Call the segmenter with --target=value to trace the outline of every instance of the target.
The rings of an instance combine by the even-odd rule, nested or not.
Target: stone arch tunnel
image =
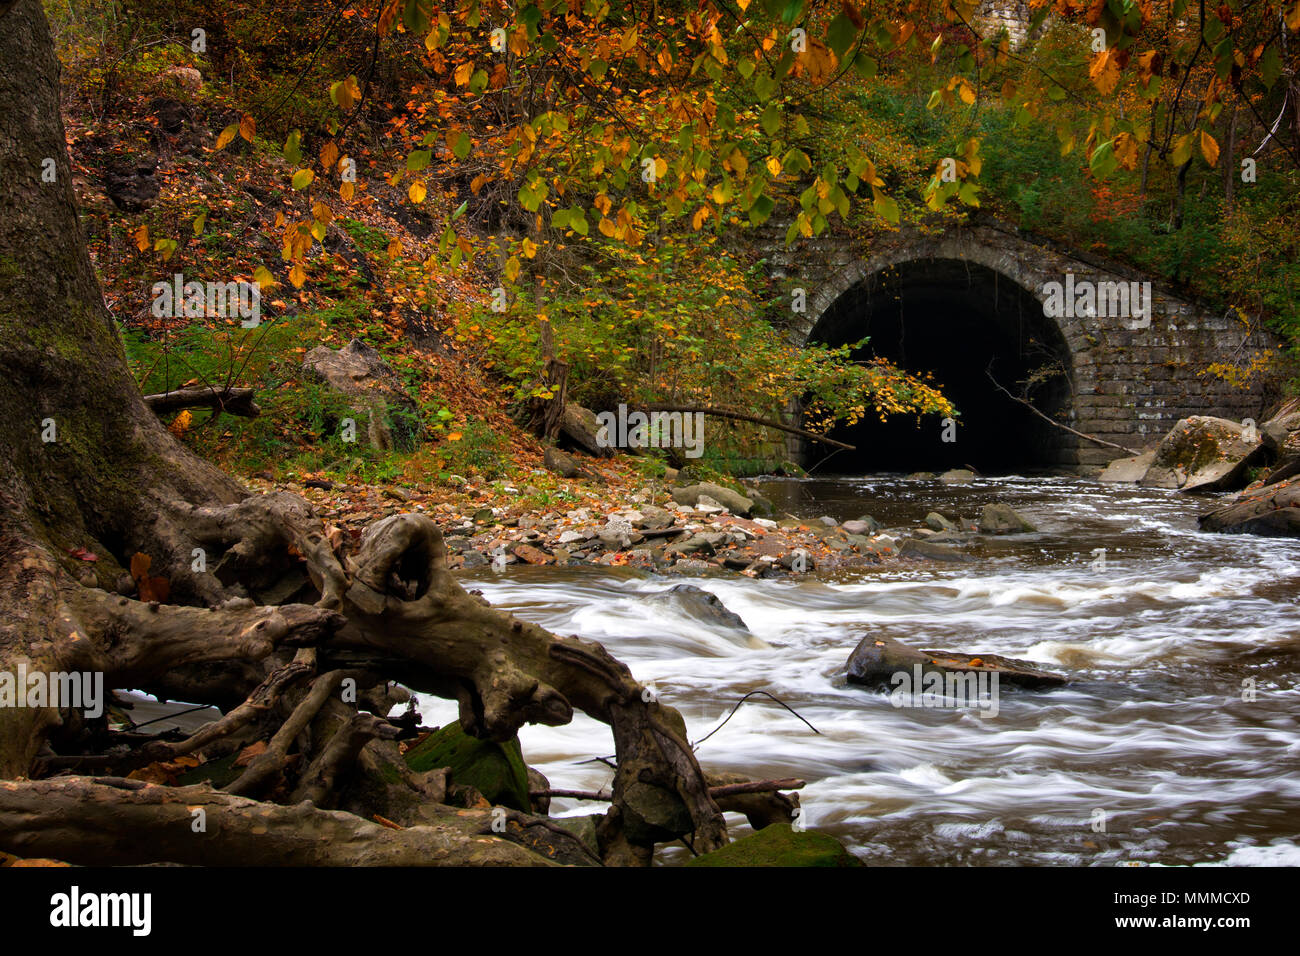
[[[954,442],[945,442],[939,417],[892,416],[884,425],[875,418],[832,434],[859,449],[827,457],[825,447],[794,438],[787,449],[794,460],[834,473],[931,470],[968,465],[988,474],[1020,473],[1047,468],[1094,467],[1125,454],[1054,427],[999,391],[987,375],[1018,396],[1026,379],[1035,408],[1075,430],[1137,451],[1149,445],[1190,414],[1240,419],[1261,416],[1270,398],[1261,383],[1239,388],[1210,374],[1210,365],[1235,356],[1244,363],[1276,347],[1275,338],[1234,314],[1221,314],[1131,270],[1058,245],[991,219],[933,233],[911,228],[871,239],[868,248],[852,237],[815,237],[787,247],[777,239],[767,244],[771,278],[805,294],[806,310],[791,315],[787,330],[791,343],[846,344],[869,338],[859,356],[884,356],[910,371],[930,373],[961,412]],[[1066,283],[1097,288],[1150,284],[1147,316],[1081,308],[1064,315],[1045,307],[1054,286]]]
[[[835,429],[830,436],[858,447],[856,452],[836,452],[827,466],[837,471],[939,470],[967,466],[984,473],[1021,472],[1058,465],[1079,439],[1045,421],[998,387],[1020,396],[1023,386],[1036,407],[1050,416],[1069,414],[1073,392],[1071,352],[1063,334],[1032,292],[985,266],[955,258],[905,262],[870,274],[840,295],[822,314],[806,340],[837,346],[868,339],[854,354],[858,359],[883,358],[908,371],[928,375],[959,410],[951,425],[938,416],[893,416],[882,422],[872,410],[860,423]],[[809,447],[804,459],[812,464],[828,457],[826,445]]]

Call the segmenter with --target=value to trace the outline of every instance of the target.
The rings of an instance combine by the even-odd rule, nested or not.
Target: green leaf
[[[826,37],[827,44],[834,53],[841,58],[857,38],[858,30],[847,16],[842,12],[833,18],[828,27]]]
[[[294,130],[289,134],[283,149],[282,154],[285,160],[292,165],[296,165],[300,164],[302,160],[301,143],[301,136],[300,131]]]
[[[900,211],[897,202],[881,192],[874,198],[873,207],[877,215],[894,225],[898,224],[900,220]]]
[[[757,225],[763,224],[771,215],[775,207],[774,201],[766,195],[761,195],[753,202],[748,211],[748,216],[752,224]]]
[[[415,150],[407,156],[407,172],[418,172],[428,167],[432,158],[432,150]]]
[[[433,0],[406,0],[403,12],[403,24],[407,31],[420,36],[427,34],[431,26],[433,15]]]
[[[1272,88],[1281,74],[1282,66],[1277,44],[1271,44],[1265,51],[1259,62],[1261,78],[1266,88]]]
[[[459,160],[464,160],[470,153],[472,146],[472,140],[468,133],[464,131],[460,131],[456,137],[452,147],[454,156]]]
[[[860,50],[855,57],[853,63],[854,68],[861,77],[865,79],[870,79],[875,77],[878,68],[877,61]]]
[[[296,172],[292,178],[292,185],[295,190],[305,190],[314,180],[314,172],[309,169],[301,169]]]
[[[1094,150],[1089,160],[1089,166],[1094,175],[1100,179],[1105,179],[1118,168],[1118,159],[1114,156],[1113,140],[1099,144]]]
[[[775,136],[781,126],[782,115],[781,111],[775,103],[768,105],[760,117],[760,124],[769,137]]]

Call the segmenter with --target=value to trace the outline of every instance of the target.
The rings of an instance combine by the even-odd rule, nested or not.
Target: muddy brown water
[[[759,776],[802,777],[805,826],[832,834],[873,865],[1055,865],[1300,863],[1300,542],[1199,533],[1195,518],[1208,502],[1167,492],[1060,478],[983,478],[963,487],[893,476],[765,481],[761,491],[793,514],[847,519],[870,513],[886,526],[914,528],[930,510],[973,518],[987,502],[1009,503],[1039,527],[1037,533],[982,540],[970,565],[894,562],[850,573],[761,581],[732,576],[654,576],[622,569],[517,568],[467,573],[461,579],[496,603],[555,631],[599,640],[686,717],[693,741],[715,728],[744,693],[764,689],[796,709],[820,734],[769,700],[753,699],[697,750],[704,766]],[[1001,688],[997,716],[980,716],[977,709],[894,707],[889,695],[844,684],[842,670],[858,639],[869,632],[918,647],[994,653],[1024,659],[1070,676],[1071,686],[1046,693]],[[612,753],[608,728],[580,715],[565,728],[528,727],[520,734],[526,757],[559,788],[597,789],[609,783],[610,770],[588,758]],[[751,633],[700,623],[657,595],[684,581],[705,588],[746,621]],[[454,704],[425,700],[426,721],[454,720]],[[602,805],[556,799],[554,814],[602,812]],[[734,834],[748,832],[742,817],[727,815]],[[685,849],[662,853],[665,864],[680,861]]]

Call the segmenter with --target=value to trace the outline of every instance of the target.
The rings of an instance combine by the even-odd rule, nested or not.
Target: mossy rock
[[[837,840],[829,835],[807,831],[796,831],[788,824],[773,824],[722,848],[689,861],[686,866],[741,867],[856,867],[864,865]]]
[[[475,786],[492,804],[508,807],[525,812],[531,812],[527,780],[527,770],[517,737],[503,744],[475,738],[465,733],[456,722],[436,731],[405,754],[407,765],[418,773],[449,766],[453,784]]]

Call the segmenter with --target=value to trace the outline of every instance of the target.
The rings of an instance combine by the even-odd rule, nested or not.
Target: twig
[[[1052,425],[1076,436],[1103,446],[1123,451],[1132,456],[1137,456],[1142,453],[1132,449],[1076,430],[1052,418],[1039,410],[1030,402],[1013,394],[996,381],[990,369],[986,369],[986,374],[998,390],[1002,392],[1010,399],[1024,406],[1036,415]]]
[[[734,715],[742,704],[752,697],[759,695],[763,695],[783,707],[803,722],[815,733],[821,735],[819,731],[806,719],[791,707],[773,695],[763,690],[757,690],[748,693],[738,700],[726,717],[720,724],[692,746],[693,750],[697,749],[704,742],[720,730]]]

